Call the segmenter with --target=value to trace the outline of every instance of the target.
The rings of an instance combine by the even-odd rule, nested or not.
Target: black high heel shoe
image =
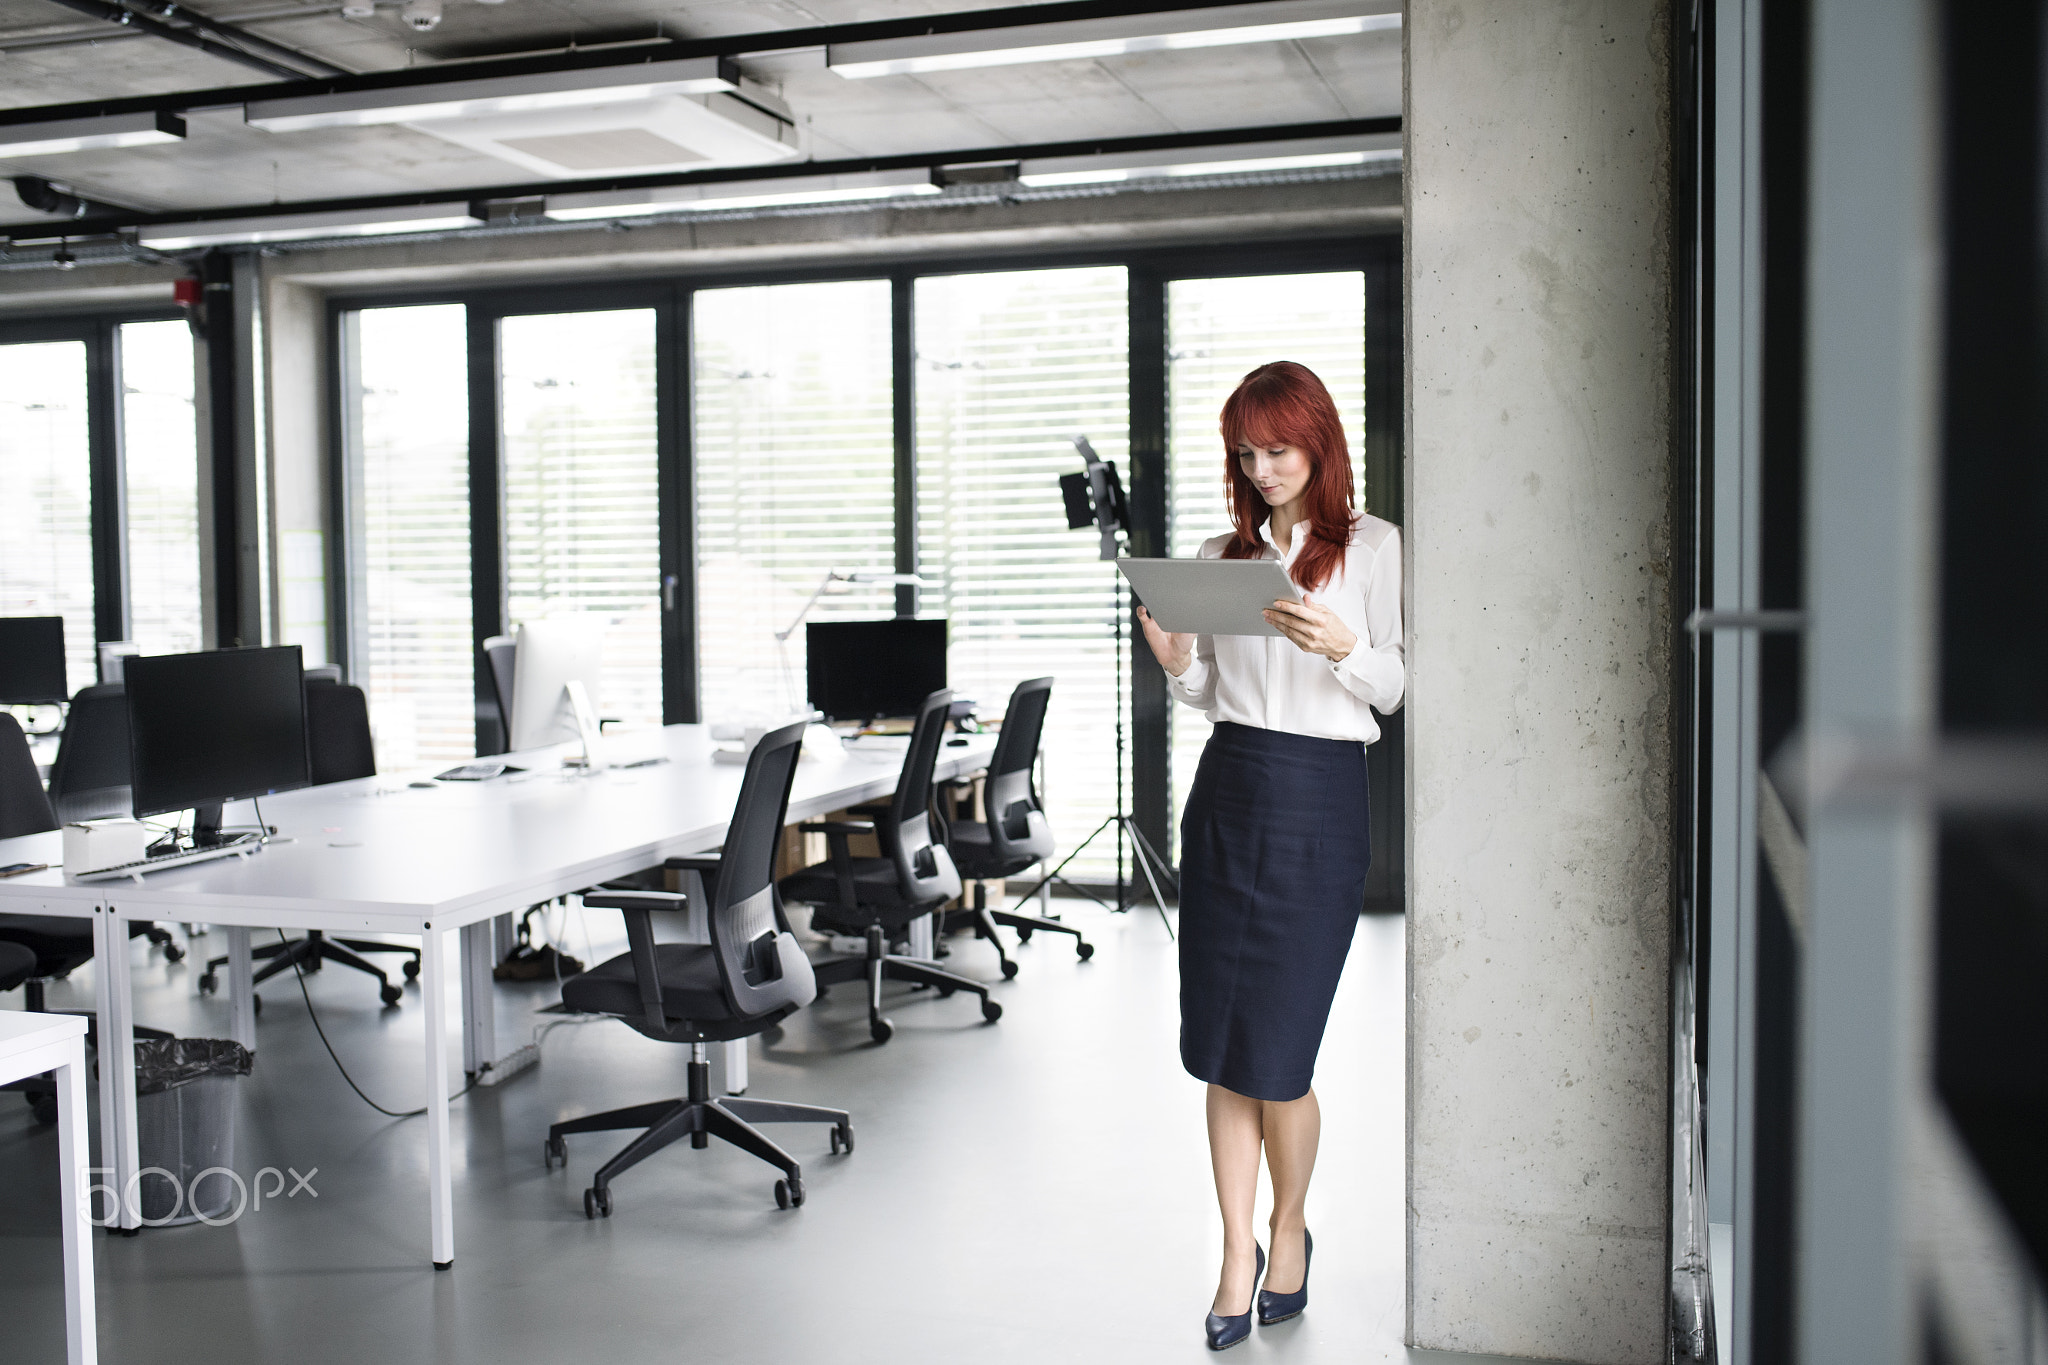
[[[1205,1331],[1208,1347],[1213,1351],[1222,1351],[1243,1341],[1250,1335],[1252,1311],[1249,1307],[1244,1314],[1225,1316],[1210,1313],[1205,1316]],[[1266,1259],[1262,1249],[1255,1243],[1254,1301],[1257,1297],[1257,1286],[1264,1273]]]
[[[1256,1296],[1256,1304],[1260,1325],[1271,1325],[1297,1316],[1306,1309],[1309,1265],[1312,1260],[1313,1243],[1311,1235],[1304,1229],[1304,1272],[1300,1288],[1292,1293],[1275,1293],[1261,1289]]]

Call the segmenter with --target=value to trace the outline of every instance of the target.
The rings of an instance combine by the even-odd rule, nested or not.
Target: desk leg
[[[748,1087],[748,1063],[747,1040],[742,1038],[725,1041],[724,1046],[725,1080],[726,1093],[733,1095],[743,1095]]]
[[[423,933],[421,975],[425,1016],[425,1067],[431,1257],[437,1271],[453,1264],[453,1242],[449,1096],[450,1077],[446,1046],[447,1010],[445,931],[428,925]]]
[[[97,1038],[102,1114],[102,1155],[118,1193],[119,1213],[115,1225],[126,1231],[140,1228],[133,1020],[127,924],[114,906],[102,906],[94,921],[98,1025]]]
[[[516,945],[516,928],[514,915],[507,913],[496,916],[491,920],[493,941],[493,966],[506,960],[512,953]]]
[[[90,1215],[87,1191],[89,1153],[86,1139],[87,1103],[83,1039],[72,1039],[67,1049],[67,1063],[56,1070],[59,1116],[59,1176],[66,1305],[67,1365],[93,1365],[96,1360],[96,1314]]]
[[[228,970],[231,1038],[253,1053],[256,1047],[251,929],[245,926],[231,926],[227,928],[228,948]]]
[[[493,976],[493,925],[490,920],[464,926],[459,930],[462,978],[463,1064],[464,1072],[472,1076],[481,1072],[486,1064],[497,1061]]]

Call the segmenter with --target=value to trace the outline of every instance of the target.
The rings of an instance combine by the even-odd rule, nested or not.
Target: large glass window
[[[96,681],[86,345],[78,340],[0,346],[0,484],[7,492],[0,500],[0,616],[60,615],[64,618],[70,692]]]
[[[394,768],[466,758],[473,753],[475,730],[471,578],[465,309],[458,305],[366,309],[347,317],[345,331],[351,536],[352,679],[367,690],[380,768]]]
[[[193,343],[188,325],[182,319],[124,324],[120,328],[122,446],[125,471],[130,637],[148,653],[182,653],[203,649]]]
[[[694,295],[693,324],[697,589],[701,715],[710,723],[783,714],[805,702],[803,630],[778,649],[774,633],[787,627],[830,569],[893,571],[895,557],[890,285],[884,280],[705,290]],[[885,618],[894,615],[893,588],[856,587],[818,600],[808,620]]]
[[[662,723],[662,688],[654,311],[648,310],[505,317],[500,329],[505,544],[509,621],[513,624],[554,614],[591,612],[608,621],[600,703],[603,713],[640,726]]]
[[[949,617],[949,682],[956,692],[997,713],[1018,681],[1047,674],[1057,678],[1044,734],[1047,806],[1065,856],[1114,809],[1116,688],[1114,568],[1098,559],[1097,537],[1067,529],[1057,478],[1082,467],[1071,436],[1085,433],[1098,453],[1126,468],[1129,421],[1127,277],[1120,266],[935,277],[917,282],[916,342],[919,574],[937,585],[922,596],[926,609]],[[1114,871],[1115,843],[1104,837],[1069,869],[1086,877]]]
[[[1364,506],[1371,506],[1363,475],[1364,333],[1364,279],[1361,272],[1172,281],[1168,288],[1169,494],[1170,553],[1176,557],[1194,557],[1204,539],[1230,530],[1225,489],[1226,464],[1217,421],[1225,399],[1248,371],[1270,361],[1293,360],[1313,369],[1331,391],[1351,443],[1354,485]],[[1175,702],[1170,709],[1174,829],[1211,726],[1197,711]]]

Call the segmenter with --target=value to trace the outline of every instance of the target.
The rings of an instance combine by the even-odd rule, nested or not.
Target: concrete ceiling
[[[804,62],[764,59],[742,67],[790,105],[817,159],[1399,115],[1401,105],[1401,33],[1395,29],[1352,36],[853,80]],[[137,208],[157,210],[473,187],[531,179],[525,168],[398,125],[271,134],[243,124],[237,110],[191,116],[184,143],[0,160],[0,176],[31,173],[69,184],[88,197]],[[372,18],[343,18],[338,3],[292,3],[288,0],[215,0],[193,9],[356,72],[647,38],[700,38],[987,8],[970,0],[728,0],[665,4],[655,0],[446,0],[442,24],[426,34],[405,27],[398,4],[380,0]],[[132,35],[47,0],[0,0],[0,106],[16,107],[267,82],[259,71],[149,35]],[[0,188],[0,213],[18,221],[39,217]]]

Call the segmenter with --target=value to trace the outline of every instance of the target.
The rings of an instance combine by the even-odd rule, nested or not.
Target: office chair
[[[47,1013],[45,989],[49,980],[62,978],[94,957],[93,922],[85,918],[0,914],[0,950],[12,964],[0,989],[24,988],[24,1009]],[[56,830],[60,824],[40,781],[32,755],[15,717],[0,711],[0,840]],[[3,1088],[22,1090],[42,1123],[56,1122],[55,1083],[31,1077]],[[145,937],[164,946],[167,959],[176,962],[185,955],[167,932],[141,921],[130,922],[130,937]],[[168,1032],[136,1026],[136,1037],[169,1038]],[[25,955],[28,963],[26,973],[13,974]]]
[[[308,671],[305,697],[311,785],[321,785],[375,775],[376,767],[365,694],[360,689]],[[251,957],[264,963],[252,979],[258,984],[295,967],[306,972],[318,971],[325,962],[335,962],[378,978],[383,1004],[398,1005],[404,992],[378,967],[360,954],[406,954],[402,967],[406,981],[416,980],[420,970],[419,947],[371,940],[329,939],[322,931],[310,930],[304,938],[256,946]],[[218,970],[229,960],[224,956],[210,959],[197,984],[203,994],[218,990]]]
[[[1032,778],[1054,678],[1046,677],[1021,682],[1013,691],[984,783],[985,822],[945,820],[941,801],[945,843],[963,880],[975,882],[973,906],[947,913],[946,929],[964,921],[996,948],[1005,978],[1015,977],[1017,967],[1006,955],[995,930],[998,923],[1014,928],[1025,943],[1036,930],[1074,935],[1078,958],[1088,961],[1094,950],[1077,928],[1054,919],[988,908],[985,881],[1007,879],[1048,860],[1056,845]]]
[[[483,642],[482,651],[497,712],[498,728],[498,746],[495,752],[510,752],[510,724],[513,712],[513,691],[516,667],[516,637],[510,635],[490,636]]]
[[[821,986],[866,979],[871,1035],[877,1044],[888,1042],[894,1025],[881,1014],[881,982],[885,978],[935,986],[943,997],[962,990],[980,995],[984,1020],[994,1023],[1003,1013],[984,983],[946,971],[935,961],[887,953],[885,944],[918,917],[933,912],[961,893],[961,880],[945,847],[933,840],[930,807],[933,773],[951,700],[950,691],[933,692],[920,706],[896,791],[878,819],[801,825],[802,832],[826,834],[831,854],[829,862],[812,865],[780,881],[783,898],[812,904],[814,929],[866,937],[866,953],[814,962],[811,966]],[[848,840],[854,834],[875,834],[882,848],[881,857],[852,857]]]
[[[814,1122],[832,1125],[832,1153],[853,1151],[853,1131],[846,1111],[748,1098],[711,1096],[707,1043],[756,1036],[815,998],[812,969],[783,917],[773,881],[773,869],[805,726],[798,722],[765,736],[750,754],[724,848],[718,857],[670,859],[666,867],[700,872],[707,900],[708,944],[656,944],[651,913],[683,909],[688,897],[665,891],[592,891],[583,896],[585,906],[618,909],[624,914],[630,950],[563,983],[562,1004],[575,1011],[613,1015],[650,1038],[690,1045],[687,1096],[554,1123],[543,1147],[546,1167],[567,1163],[567,1134],[634,1129],[645,1130],[597,1171],[583,1198],[586,1217],[611,1216],[611,1180],[686,1135],[701,1150],[714,1135],[780,1168],[786,1174],[774,1184],[777,1204],[784,1209],[802,1205],[805,1195],[800,1163],[753,1125],[763,1123]]]
[[[118,682],[84,687],[72,699],[49,780],[50,799],[60,823],[129,816],[132,810],[128,715],[124,687]]]
[[[8,991],[22,985],[34,976],[36,961],[33,951],[18,944],[0,942],[0,992]]]

